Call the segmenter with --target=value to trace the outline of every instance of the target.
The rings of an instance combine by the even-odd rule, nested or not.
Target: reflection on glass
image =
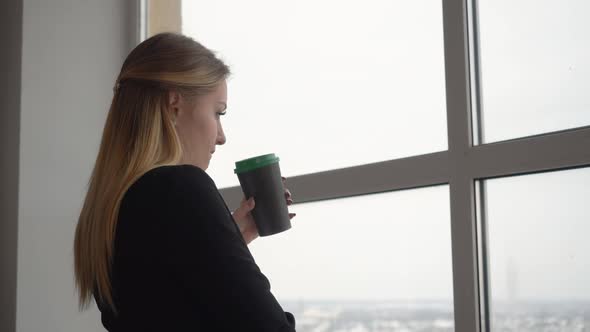
[[[239,1],[220,0],[216,1],[182,1],[183,32],[216,51],[231,67],[233,74],[228,83],[228,112],[222,119],[227,139],[226,145],[218,148],[208,171],[220,187],[239,185],[233,171],[235,161],[262,154],[275,153],[280,157],[283,174],[289,176],[447,150],[442,17],[441,1],[403,1],[375,0],[363,2],[321,1],[305,0],[286,2],[267,0]]]
[[[486,180],[486,210],[487,216],[491,301],[491,321],[492,331],[536,332],[541,331],[590,331],[590,243],[587,238],[590,233],[590,211],[587,206],[590,195],[590,168],[580,169],[498,179]]]
[[[297,320],[297,331],[454,331],[450,220],[448,185],[303,204],[292,206],[290,210],[297,213],[291,230],[270,237],[258,238],[249,246],[263,273],[270,279],[273,293],[286,310],[293,313]]]
[[[590,24],[587,17],[590,12],[590,2],[586,0],[567,0],[563,1],[537,0],[512,1],[508,0],[478,0],[479,16],[483,118],[485,143],[527,136],[577,127],[590,125],[590,95],[587,90],[590,85],[590,43],[588,43]]]

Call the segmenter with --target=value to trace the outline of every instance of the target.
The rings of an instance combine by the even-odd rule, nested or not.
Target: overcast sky
[[[228,82],[228,112],[222,119],[227,138],[226,145],[218,148],[208,171],[220,188],[239,184],[233,170],[235,161],[262,154],[277,153],[283,175],[290,176],[432,152],[447,150],[443,36],[441,1],[322,1],[302,0],[290,2],[264,0],[204,2],[187,0],[183,2],[183,31],[213,50],[232,67],[233,75]],[[258,263],[271,282],[274,294],[281,299],[439,299],[452,301],[452,278],[449,199],[448,185],[421,189],[298,205],[290,209],[297,212],[293,229],[279,235],[257,239],[250,247]],[[588,1],[536,1],[480,0],[480,24],[485,140],[489,142],[590,124],[590,81],[587,13],[590,8]],[[488,210],[492,293],[495,299],[590,299],[590,243],[585,238],[590,231],[587,199],[590,195],[590,169],[575,170],[488,181]]]

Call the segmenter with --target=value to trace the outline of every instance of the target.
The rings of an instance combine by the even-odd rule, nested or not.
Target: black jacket
[[[238,227],[212,179],[200,168],[190,165],[157,167],[143,175],[128,189],[121,203],[115,237],[114,256],[111,274],[114,300],[117,311],[116,315],[95,296],[103,325],[109,331],[295,331],[295,321],[292,314],[284,311],[271,292],[269,281],[261,272],[241,235]]]

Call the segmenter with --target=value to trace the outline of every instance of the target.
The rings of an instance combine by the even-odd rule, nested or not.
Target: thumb
[[[247,211],[248,211],[252,210],[255,206],[255,201],[254,197],[251,197],[247,200],[245,200],[245,204]]]
[[[239,207],[234,211],[234,215],[240,216],[244,216],[250,211],[254,208],[255,202],[253,196],[249,199],[243,198],[241,202]]]

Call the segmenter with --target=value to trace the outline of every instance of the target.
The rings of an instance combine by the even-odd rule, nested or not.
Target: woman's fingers
[[[282,177],[282,179],[284,190],[284,195],[287,202],[287,205],[289,205],[293,204],[292,194],[291,194],[290,190],[285,187],[285,183],[286,179],[285,177]]]
[[[287,188],[285,191],[285,198],[288,206],[293,204],[294,200],[293,202],[292,196],[289,190]]]
[[[284,194],[288,206],[292,205],[294,202],[292,198],[292,194],[291,194],[290,190],[285,187],[286,178],[282,176],[283,187],[285,188]],[[293,213],[289,213],[290,219],[294,217],[297,214]]]

